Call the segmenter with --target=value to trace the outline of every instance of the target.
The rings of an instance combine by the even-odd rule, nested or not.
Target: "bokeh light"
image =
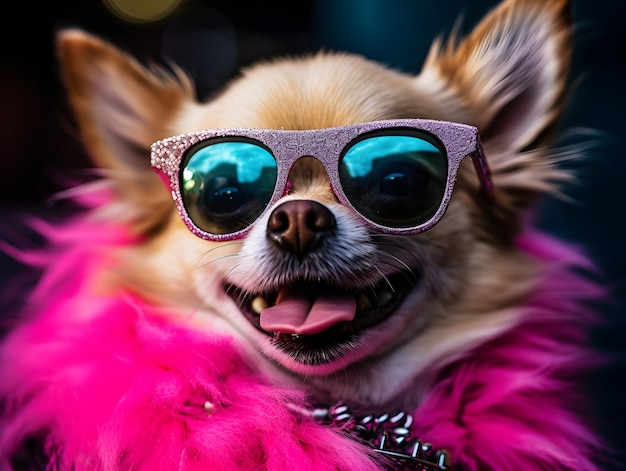
[[[102,0],[105,5],[114,15],[127,22],[134,23],[148,23],[157,21],[166,17],[170,14],[178,7],[182,0]]]

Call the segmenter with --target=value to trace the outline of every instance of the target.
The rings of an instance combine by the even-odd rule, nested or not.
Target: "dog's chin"
[[[368,332],[380,327],[394,315],[407,296],[419,282],[414,271],[402,271],[384,277],[364,288],[352,290],[338,288],[322,281],[311,282],[302,280],[291,284],[287,287],[279,286],[272,290],[262,293],[251,293],[233,284],[225,284],[225,290],[238,306],[242,315],[256,330],[262,338],[264,355],[279,366],[297,374],[328,374],[339,370],[353,363],[364,360],[376,353],[364,340]],[[355,312],[352,319],[337,322],[313,333],[296,333],[283,330],[279,332],[264,329],[261,324],[261,313],[263,309],[274,306],[280,299],[279,293],[284,289],[301,293],[309,297],[328,296],[338,299],[352,299],[355,306]]]

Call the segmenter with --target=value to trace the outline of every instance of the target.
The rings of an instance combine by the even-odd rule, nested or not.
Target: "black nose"
[[[268,237],[277,245],[296,254],[300,259],[314,248],[319,245],[325,236],[336,227],[336,221],[331,211],[324,205],[312,200],[291,200],[278,205],[270,215],[267,227]]]

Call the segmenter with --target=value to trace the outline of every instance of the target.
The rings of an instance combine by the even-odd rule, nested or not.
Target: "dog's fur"
[[[570,273],[570,251],[557,243],[534,236],[527,223],[536,201],[572,177],[555,165],[568,154],[549,148],[567,97],[572,27],[567,0],[505,0],[466,37],[435,42],[419,76],[407,75],[350,54],[320,52],[309,57],[276,60],[249,67],[221,93],[204,104],[196,101],[191,80],[180,70],[149,69],[107,43],[79,30],[62,31],[57,38],[62,75],[87,149],[104,174],[99,184],[86,186],[80,197],[110,190],[104,204],[91,204],[90,222],[124,228],[128,242],[106,246],[108,262],[91,271],[80,290],[98,298],[130,293],[137,302],[167,310],[167,322],[205,335],[234,337],[235,350],[245,355],[245,363],[275,386],[304,392],[310,401],[330,404],[338,400],[365,410],[421,410],[446,383],[441,378],[464,384],[457,393],[472,395],[470,379],[449,374],[478,374],[456,368],[485,354],[486,362],[506,360],[489,387],[508,389],[492,407],[493,435],[506,424],[524,429],[527,448],[517,443],[493,453],[471,452],[485,445],[476,429],[455,433],[464,444],[456,448],[431,429],[442,445],[455,450],[461,469],[593,469],[591,448],[598,445],[594,436],[569,409],[574,391],[566,379],[585,355],[583,309],[578,306],[596,290]],[[494,183],[493,199],[483,197],[472,164],[464,161],[447,214],[432,230],[411,237],[371,233],[332,193],[327,176],[317,161],[307,157],[297,162],[290,175],[291,191],[276,204],[292,199],[314,200],[328,207],[338,223],[335,231],[325,237],[323,244],[300,259],[288,251],[278,249],[265,234],[269,215],[258,221],[243,241],[210,243],[191,234],[177,214],[169,192],[149,164],[149,148],[153,141],[177,134],[211,128],[240,127],[280,129],[317,129],[375,120],[408,117],[432,118],[471,124],[479,128]],[[311,345],[301,338],[280,345],[251,325],[229,293],[234,287],[256,297],[295,282],[339,284],[356,292],[402,270],[414,278],[410,292],[389,319],[359,333],[348,343]],[[556,424],[550,433],[535,424],[544,412]],[[517,394],[528,398],[521,413],[506,401]],[[472,421],[457,411],[447,411],[460,428]],[[542,335],[533,338],[532,327],[542,332],[544,321],[555,322]],[[561,294],[548,278],[559,276],[564,284]],[[5,397],[20,403],[19,395],[4,390]],[[512,383],[505,374],[525,370]],[[278,467],[259,457],[258,467]],[[29,342],[18,335],[4,355],[19,342]],[[464,408],[473,402],[467,398],[458,401]],[[80,313],[89,320],[88,305]],[[575,456],[554,451],[560,447]]]

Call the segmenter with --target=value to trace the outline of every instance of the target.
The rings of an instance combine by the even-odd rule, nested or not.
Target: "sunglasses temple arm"
[[[160,178],[170,192],[172,192],[172,189],[171,180],[167,173],[161,169],[157,167],[152,167],[155,172]]]
[[[477,133],[476,138],[476,150],[470,155],[481,182],[481,188],[484,195],[491,199],[493,196],[493,183],[491,177],[491,172],[481,144],[479,135]]]

